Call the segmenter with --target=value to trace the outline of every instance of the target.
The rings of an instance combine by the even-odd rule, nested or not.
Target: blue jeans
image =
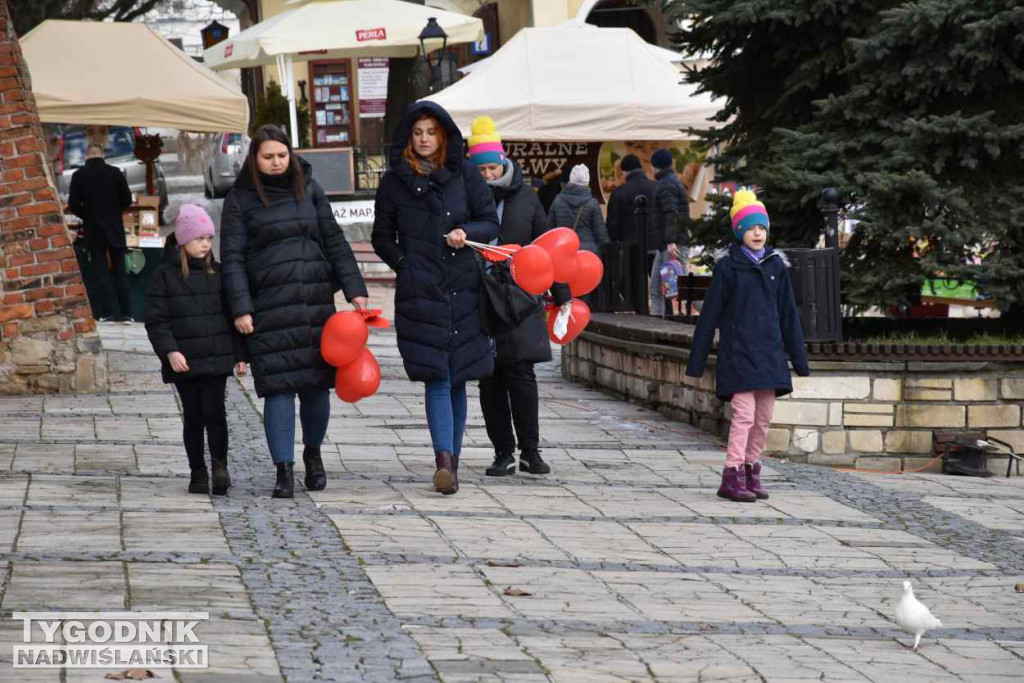
[[[267,396],[264,401],[264,422],[265,434],[272,458],[275,463],[289,463],[294,461],[295,423],[295,393],[281,393]],[[308,389],[298,393],[300,404],[300,416],[304,446],[320,447],[325,437],[330,415],[330,393],[328,389]]]
[[[443,380],[427,380],[425,392],[426,414],[434,452],[448,451],[455,456],[460,456],[467,415],[467,405],[466,382],[452,384],[449,377]]]

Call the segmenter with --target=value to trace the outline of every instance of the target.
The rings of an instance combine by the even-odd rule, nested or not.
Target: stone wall
[[[5,0],[0,0],[0,276],[0,393],[99,391],[106,389],[106,367],[77,262],[45,156],[43,138],[27,72]]]
[[[1024,452],[1024,363],[974,362],[859,362],[811,361],[812,377],[794,377],[794,393],[777,401],[772,426],[769,432],[768,451],[815,464],[887,470],[914,469],[927,465],[934,455],[934,431],[957,430],[978,431],[1010,443],[1018,453]],[[732,409],[715,396],[714,355],[710,358],[707,372],[700,380],[684,376],[693,326],[654,319],[596,314],[588,330],[562,351],[563,375],[611,391],[722,436],[727,433]]]

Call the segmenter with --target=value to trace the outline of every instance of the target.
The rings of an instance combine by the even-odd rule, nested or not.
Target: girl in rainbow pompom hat
[[[720,330],[717,354],[716,394],[732,404],[732,416],[725,467],[718,496],[739,502],[751,502],[769,497],[760,480],[760,457],[765,446],[776,397],[788,394],[793,390],[787,355],[798,375],[807,377],[809,370],[802,332],[784,253],[767,245],[770,223],[767,210],[751,190],[736,191],[730,215],[735,242],[727,249],[717,253],[712,283],[704,303],[695,332],[686,374],[698,378],[703,375],[716,330]]]

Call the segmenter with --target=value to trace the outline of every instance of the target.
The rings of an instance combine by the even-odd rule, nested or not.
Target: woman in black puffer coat
[[[294,154],[287,136],[275,126],[263,126],[251,140],[248,156],[223,206],[221,246],[225,287],[236,328],[246,336],[257,394],[264,399],[264,425],[268,445],[278,472],[273,497],[293,497],[295,398],[299,397],[304,446],[305,484],[308,490],[322,490],[327,483],[320,453],[330,414],[330,392],[336,371],[323,360],[320,351],[320,335],[325,322],[335,313],[334,294],[339,288],[356,308],[366,308],[367,292],[352,251],[334,217],[328,199],[312,175],[310,165]]]
[[[553,360],[542,299],[536,296],[536,310],[528,316],[512,331],[495,338],[496,366],[493,376],[480,380],[480,400],[488,436],[495,449],[495,462],[486,471],[487,476],[505,476],[515,473],[517,436],[521,456],[518,469],[531,474],[545,474],[551,471],[539,454],[539,399],[534,364]],[[549,230],[547,217],[537,193],[524,183],[520,166],[507,158],[493,120],[485,116],[472,121],[473,134],[469,139],[469,157],[492,190],[500,220],[498,243],[527,245]],[[556,283],[551,289],[556,305],[560,306],[571,299],[568,285]]]
[[[154,350],[160,360],[163,381],[176,386],[183,408],[183,441],[191,471],[189,493],[209,493],[209,476],[205,462],[204,435],[209,443],[213,473],[213,494],[225,495],[230,485],[227,463],[228,439],[225,405],[226,379],[235,371],[246,374],[245,351],[241,337],[232,327],[223,293],[220,266],[213,259],[211,249],[215,227],[208,214],[199,206],[188,204],[167,211],[176,231],[167,238],[162,263],[152,276],[146,292],[145,307],[145,327]]]
[[[466,240],[488,243],[497,236],[497,217],[491,192],[473,165],[463,158],[463,137],[446,111],[430,101],[411,104],[396,131],[390,157],[390,167],[377,190],[372,241],[376,253],[397,273],[395,308],[398,345],[409,379],[426,383],[426,413],[435,455],[434,485],[440,493],[451,494],[458,490],[457,469],[467,411],[465,381],[489,376],[494,368],[489,339],[482,333],[479,315],[479,266],[474,250],[465,247]]]

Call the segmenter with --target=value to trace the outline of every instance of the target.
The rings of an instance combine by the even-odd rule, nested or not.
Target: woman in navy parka
[[[434,485],[439,492],[453,495],[458,489],[457,471],[467,410],[466,381],[490,376],[494,366],[489,340],[482,332],[479,315],[479,265],[474,251],[464,245],[466,240],[488,243],[498,235],[498,217],[490,188],[463,154],[463,137],[448,113],[437,104],[425,101],[411,104],[393,139],[389,168],[377,190],[372,241],[376,253],[397,273],[395,315],[399,349],[409,379],[426,383],[426,413],[435,455]]]

